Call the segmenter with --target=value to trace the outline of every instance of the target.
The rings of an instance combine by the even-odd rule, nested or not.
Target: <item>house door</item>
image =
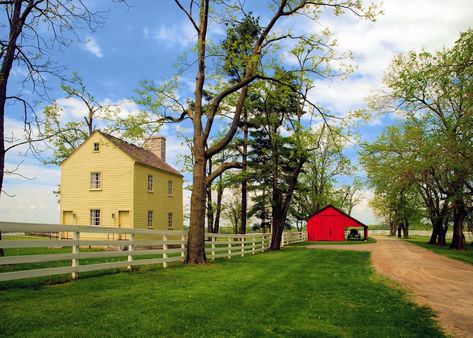
[[[129,211],[119,211],[118,214],[118,227],[123,228],[131,228],[130,219]],[[119,234],[119,239],[124,240],[125,240],[130,237],[128,234],[128,236],[125,234]]]
[[[67,225],[74,225],[73,212],[74,211],[63,211],[63,217],[62,224]],[[60,234],[60,238],[63,239],[63,238],[65,239],[72,238],[72,233],[66,232],[61,232]]]

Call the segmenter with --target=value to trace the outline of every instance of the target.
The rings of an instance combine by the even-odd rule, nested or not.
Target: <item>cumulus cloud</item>
[[[350,15],[336,17],[332,16],[324,16],[320,23],[313,23],[309,30],[319,31],[324,27],[328,26],[335,35],[340,51],[352,51],[354,55],[354,60],[358,67],[356,74],[344,81],[338,80],[327,80],[318,82],[318,86],[314,95],[318,100],[332,109],[342,114],[354,109],[364,106],[364,98],[372,95],[375,91],[383,89],[382,78],[393,57],[397,54],[423,48],[433,51],[445,47],[450,47],[459,36],[460,32],[467,30],[471,25],[471,17],[473,17],[473,7],[470,0],[452,0],[447,6],[443,0],[419,0],[415,1],[402,0],[384,2],[382,7],[385,14],[378,17],[376,22],[363,21]]]
[[[102,58],[103,56],[102,50],[98,43],[97,42],[92,36],[88,36],[84,45],[84,48],[99,58]]]

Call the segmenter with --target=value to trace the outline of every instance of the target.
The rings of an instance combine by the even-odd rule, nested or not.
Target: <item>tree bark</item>
[[[212,184],[208,184],[206,192],[207,196],[207,232],[209,233],[213,233],[214,231],[214,227],[213,229],[214,223],[214,211],[212,197]],[[210,158],[208,161],[208,169],[209,175],[212,171],[212,161]]]
[[[193,188],[191,196],[191,212],[188,242],[187,263],[196,264],[201,264],[206,262],[205,247],[205,230],[204,226],[206,194],[206,182],[205,171],[206,163],[204,155],[204,147],[201,139],[198,136],[194,142],[193,152],[195,161],[193,173]]]
[[[466,243],[465,238],[463,232],[463,223],[466,216],[466,209],[464,203],[463,198],[459,198],[454,202],[453,215],[453,233],[452,242],[450,247],[454,249],[461,250],[466,250]]]
[[[216,204],[215,221],[213,229],[215,233],[219,233],[219,227],[221,214],[222,208],[222,203],[223,191],[224,191],[222,179],[220,176],[219,181],[217,188],[217,200]]]
[[[243,140],[242,163],[242,172],[243,178],[241,188],[241,203],[242,207],[241,214],[241,221],[240,234],[246,234],[247,222],[247,203],[248,187],[247,189],[248,181],[246,176],[248,163],[247,161],[248,151],[248,114],[247,109],[243,109]]]

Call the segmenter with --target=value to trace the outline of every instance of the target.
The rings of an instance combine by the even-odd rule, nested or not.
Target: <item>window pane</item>
[[[173,183],[170,179],[168,182],[168,195],[172,195],[173,193]]]
[[[172,213],[168,213],[168,227],[171,227],[169,228],[173,227],[173,215]]]
[[[97,226],[101,225],[100,224],[101,219],[100,218],[100,210],[98,209],[94,209],[90,210],[90,225]]]
[[[100,189],[101,187],[101,173],[99,172],[92,172],[90,178],[90,188],[93,189]]]
[[[99,151],[100,150],[100,146],[99,143],[94,143],[93,147],[94,149],[94,151]]]
[[[152,227],[153,225],[153,211],[148,211],[148,221],[147,223],[148,227]]]
[[[148,175],[148,191],[153,191],[153,177],[152,175]]]

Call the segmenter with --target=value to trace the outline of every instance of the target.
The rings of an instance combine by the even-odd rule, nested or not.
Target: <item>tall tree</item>
[[[212,56],[208,54],[208,29],[211,22],[210,12],[221,22],[228,23],[234,21],[235,17],[245,17],[247,13],[241,1],[215,3],[208,0],[190,1],[185,7],[180,0],[174,0],[184,13],[196,31],[197,37],[196,55],[197,59],[196,66],[197,70],[194,96],[191,107],[174,102],[178,116],[170,116],[165,112],[160,112],[164,119],[177,121],[189,118],[192,123],[192,152],[194,163],[191,202],[191,215],[188,244],[187,263],[202,263],[206,262],[204,237],[206,188],[223,171],[236,165],[232,163],[224,163],[210,174],[206,171],[207,159],[221,151],[233,138],[240,124],[242,112],[247,98],[249,85],[259,79],[269,80],[272,74],[265,74],[263,65],[264,57],[276,52],[276,43],[288,39],[292,39],[310,41],[321,48],[331,49],[319,39],[304,34],[297,36],[281,29],[276,29],[281,19],[294,15],[304,15],[315,20],[319,18],[324,9],[335,9],[335,14],[341,14],[345,11],[350,11],[364,17],[373,18],[376,6],[365,8],[359,0],[329,1],[325,3],[303,0],[282,0],[271,3],[269,20],[258,32],[257,38],[252,45],[250,55],[239,54],[239,57],[244,60],[245,70],[241,79],[234,83],[230,82],[215,94],[214,98],[206,104],[203,100],[208,77],[206,70],[211,69]],[[233,115],[226,136],[213,143],[209,142],[217,118],[230,96],[234,97]],[[143,102],[152,108],[157,106],[149,95],[165,96],[169,99],[169,93],[162,90],[157,90],[156,86],[145,83],[141,91]],[[177,97],[175,96],[170,99],[176,101]]]
[[[473,86],[473,56],[471,52],[473,43],[473,29],[461,34],[460,38],[450,50],[441,50],[434,54],[424,51],[418,53],[412,52],[396,57],[385,77],[385,81],[390,91],[373,99],[373,108],[377,110],[399,111],[403,113],[412,124],[425,126],[424,131],[431,140],[432,150],[436,154],[430,158],[437,164],[436,168],[441,176],[438,180],[441,184],[436,185],[446,197],[453,213],[453,237],[451,247],[457,249],[465,249],[465,240],[463,232],[464,221],[471,209],[466,203],[469,192],[468,184],[473,174],[473,148],[471,143],[473,138],[473,117],[471,113],[473,105],[473,98],[471,94]]]

